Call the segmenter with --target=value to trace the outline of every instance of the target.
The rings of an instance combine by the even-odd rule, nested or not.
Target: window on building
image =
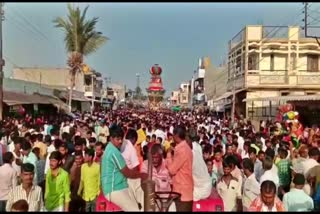
[[[270,57],[270,71],[274,71],[274,54],[271,54]]]
[[[281,96],[287,96],[291,93],[288,92],[281,92]]]
[[[84,78],[84,84],[88,86],[92,84],[92,79],[90,75],[85,75]]]
[[[250,53],[248,57],[248,70],[259,70],[259,54],[257,53]]]
[[[316,95],[316,92],[307,92],[306,95]]]
[[[241,57],[242,56],[238,56],[236,59],[236,71],[237,73],[241,71],[241,66],[242,68],[241,63],[242,65]]]
[[[307,71],[312,72],[318,72],[319,70],[319,56],[317,55],[307,55]]]
[[[186,96],[182,96],[182,100],[185,101],[187,100],[187,97]]]

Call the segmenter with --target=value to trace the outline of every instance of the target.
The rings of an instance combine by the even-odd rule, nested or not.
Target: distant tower
[[[149,106],[150,108],[155,110],[159,108],[163,100],[164,95],[165,91],[163,87],[162,81],[161,77],[162,69],[158,64],[153,65],[150,70],[151,78],[151,79],[149,83],[149,87],[147,89],[149,101]]]
[[[140,80],[140,74],[138,73],[136,73],[136,86],[135,93],[136,99],[140,100],[141,96]]]
[[[137,82],[136,85],[137,88],[140,88],[140,74],[138,73],[136,73]]]

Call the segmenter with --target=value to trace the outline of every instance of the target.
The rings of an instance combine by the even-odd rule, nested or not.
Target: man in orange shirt
[[[175,201],[177,210],[179,212],[188,211],[192,212],[193,198],[193,179],[192,170],[193,156],[192,151],[190,147],[185,140],[186,136],[186,130],[183,126],[179,126],[174,129],[173,134],[173,138],[176,145],[174,149],[174,157],[171,150],[168,151],[166,160],[169,173],[173,178],[172,185],[173,183],[173,191],[181,194],[181,197]]]

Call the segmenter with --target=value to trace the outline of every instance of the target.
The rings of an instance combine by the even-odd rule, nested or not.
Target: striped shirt
[[[152,180],[154,180],[156,184],[155,189],[156,192],[164,192],[171,191],[171,188],[172,180],[168,170],[166,167],[165,162],[165,160],[163,160],[159,171],[154,167],[153,168]],[[146,173],[148,173],[148,160],[145,160],[143,163],[141,172]]]
[[[8,200],[6,206],[6,211],[9,212],[11,211],[12,204],[19,200],[25,200],[28,202],[29,208],[29,212],[43,211],[44,206],[43,202],[42,191],[40,187],[38,186],[32,186],[28,196],[26,192],[21,185],[18,186],[13,188],[9,193]]]

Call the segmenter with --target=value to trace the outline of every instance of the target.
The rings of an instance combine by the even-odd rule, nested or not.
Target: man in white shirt
[[[236,134],[238,137],[238,153],[241,154],[242,154],[243,147],[245,142],[244,138],[240,135],[240,132],[241,132],[241,135],[243,131],[242,131],[238,132]]]
[[[106,121],[101,121],[99,126],[98,129],[97,133],[96,133],[98,137],[97,139],[104,144],[108,143],[107,142],[107,138],[109,135],[109,128],[105,122]]]
[[[129,129],[126,136],[121,146],[121,153],[125,161],[127,166],[129,169],[133,169],[139,171],[139,161],[136,149],[135,150],[134,144],[136,143],[138,136],[136,131],[132,129]],[[141,187],[141,179],[128,179],[129,193],[131,198],[134,199],[143,207],[143,191]]]
[[[141,149],[143,149],[143,147],[147,145],[151,140],[151,136],[147,135],[146,137],[146,141],[145,139],[141,144]]]
[[[224,174],[220,180],[217,184],[217,190],[224,203],[224,211],[230,212],[231,211],[238,211],[242,212],[242,203],[241,184],[238,180],[238,179],[231,175],[231,171],[233,163],[229,160],[225,159],[223,162],[223,168]]]
[[[243,205],[243,210],[244,212],[248,211],[250,206],[253,201],[260,193],[260,185],[256,179],[254,172],[254,165],[250,159],[247,158],[243,160],[243,167],[244,173],[246,177],[245,182],[244,180],[243,191],[242,199]]]
[[[146,135],[152,136],[154,133],[154,131],[151,126],[148,126],[146,130]]]
[[[3,156],[3,160],[4,164],[0,167],[0,212],[5,212],[6,204],[10,190],[16,186],[17,186],[17,174],[16,170],[12,167],[12,165],[14,158],[13,154],[10,152],[6,152]]]
[[[265,171],[263,175],[261,176],[260,181],[260,186],[264,181],[269,180],[274,182],[278,190],[279,184],[279,178],[278,174],[275,173],[272,169],[273,164],[273,160],[268,156],[267,156],[264,161],[263,164],[263,168]]]
[[[192,171],[194,184],[193,191],[193,199],[194,201],[198,201],[202,199],[205,199],[209,197],[212,191],[212,181],[210,176],[208,172],[208,169],[205,162],[204,161],[202,153],[202,148],[199,143],[193,141],[192,146],[193,158],[193,162]]]
[[[14,148],[12,152],[14,159],[13,164],[12,162],[12,167],[17,171],[17,175],[20,176],[21,170],[21,166],[20,166],[16,163],[17,158],[18,160],[17,162],[22,161],[23,157],[23,155],[21,151],[21,141],[19,137],[17,138],[16,138],[14,142],[11,143],[14,144]]]
[[[47,172],[50,168],[50,161],[49,159],[50,155],[53,151],[57,151],[59,146],[59,145],[63,143],[60,139],[57,139],[53,141],[48,148],[48,150],[46,160],[45,166],[44,173],[47,174]],[[49,137],[45,137],[45,142],[48,142],[50,140]]]
[[[154,133],[158,139],[160,137],[162,140],[161,145],[166,139],[166,135],[164,131],[163,130],[162,126],[161,125],[157,125],[157,128]]]
[[[275,156],[275,151],[271,148],[267,148],[265,152],[266,156],[270,157],[272,159],[273,163],[271,170],[273,173],[278,175],[278,169],[276,165],[274,164]]]
[[[303,169],[303,173],[306,178],[308,177],[310,169],[311,169],[316,166],[319,165],[318,161],[320,153],[319,149],[315,147],[314,147],[310,149],[308,153],[309,157],[310,158],[305,159],[302,163]]]
[[[70,124],[69,120],[66,120],[65,123],[62,123],[62,128],[61,126],[62,129],[61,130],[62,132],[61,133],[65,132],[68,133],[70,132]]]

